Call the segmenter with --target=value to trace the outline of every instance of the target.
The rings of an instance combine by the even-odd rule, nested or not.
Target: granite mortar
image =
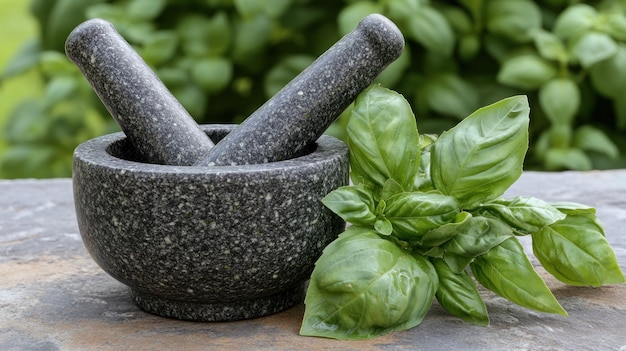
[[[258,317],[281,311],[303,301],[304,285],[322,251],[345,227],[345,222],[323,206],[321,200],[327,193],[348,183],[348,150],[344,143],[330,136],[323,136],[302,155],[288,160],[255,165],[206,167],[192,166],[175,166],[144,163],[122,132],[96,138],[79,145],[74,154],[73,187],[78,224],[84,244],[92,257],[108,274],[130,287],[133,301],[148,312],[175,318],[202,321],[222,321]],[[231,125],[211,125],[202,127],[212,140],[219,140],[236,127]]]

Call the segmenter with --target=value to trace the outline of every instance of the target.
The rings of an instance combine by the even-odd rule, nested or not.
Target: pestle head
[[[171,165],[192,165],[205,156],[214,145],[211,141],[177,100],[173,96],[156,75],[136,52],[119,34],[110,23],[101,19],[93,19],[85,22],[74,29],[67,38],[65,48],[68,58],[77,65],[103,103],[141,156],[146,162]]]
[[[342,38],[249,117],[236,129],[215,145],[197,165],[231,165],[254,164],[284,160],[302,154],[306,147],[317,140],[331,124],[348,106],[380,73],[383,69],[400,56],[404,48],[404,39],[400,31],[393,22],[378,13],[364,17],[355,30]]]

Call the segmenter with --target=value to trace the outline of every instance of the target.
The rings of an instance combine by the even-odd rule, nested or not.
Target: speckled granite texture
[[[192,165],[206,155],[214,144],[200,129],[193,119],[173,96],[137,53],[132,48],[116,31],[110,23],[100,19],[93,19],[83,23],[73,30],[66,41],[66,54],[80,69],[106,107],[144,159],[152,163],[172,165]]]
[[[256,164],[288,159],[297,154],[309,144],[315,141],[354,99],[364,89],[374,80],[385,67],[399,57],[404,47],[404,39],[398,28],[389,20],[381,15],[373,14],[362,20],[355,30],[344,37],[328,50],[273,97],[250,116],[232,133],[214,147],[197,165],[211,165]]]
[[[342,142],[329,136],[322,136],[303,157],[259,165],[214,167],[170,166],[143,163],[121,132],[89,140],[75,150],[74,173],[74,194],[78,223],[84,244],[95,261],[110,275],[131,287],[133,300],[145,310],[162,315],[184,319],[209,321],[242,319],[270,314],[292,306],[303,300],[303,286],[323,248],[343,230],[345,223],[322,205],[321,197],[348,182],[348,149]],[[213,140],[220,140],[233,126],[214,125],[204,127]]]

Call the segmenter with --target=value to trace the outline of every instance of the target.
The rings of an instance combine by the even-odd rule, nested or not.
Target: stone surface
[[[235,322],[189,322],[161,317],[144,312],[132,303],[126,287],[106,274],[89,256],[80,239],[73,205],[71,179],[0,181],[0,350],[189,350],[486,350],[605,350],[626,351],[626,284],[598,288],[570,287],[556,281],[538,268],[557,298],[569,312],[569,317],[555,316],[531,311],[517,306],[486,291],[482,290],[491,318],[491,325],[486,327],[473,326],[452,317],[435,304],[420,326],[407,331],[393,333],[371,340],[349,342],[298,336],[304,309],[303,305],[266,317]],[[607,239],[615,249],[621,268],[626,271],[626,234],[623,229],[626,218],[626,169],[617,171],[548,173],[526,172],[507,195],[532,195],[548,201],[575,201],[595,206],[606,229]]]
[[[131,287],[133,300],[145,310],[162,315],[183,319],[210,321],[234,320],[262,316],[283,310],[303,301],[304,285],[324,247],[344,229],[345,222],[322,205],[321,200],[326,194],[348,182],[348,150],[344,143],[330,136],[324,136],[303,156],[283,161],[257,165],[207,167],[143,164],[121,132],[89,140],[79,146],[74,153],[74,194],[79,228],[86,247],[93,258],[104,270],[120,281]],[[213,140],[221,140],[235,125],[209,125],[204,127]]]
[[[359,93],[369,85],[387,65],[399,57],[404,47],[404,39],[398,28],[389,20],[381,15],[373,14],[362,20],[355,30],[341,39],[249,117],[231,134],[216,145],[197,165],[216,165],[255,164],[288,159],[300,153],[308,145],[317,139],[356,97]]]
[[[116,31],[110,23],[100,19],[92,19],[83,23],[71,32],[66,43],[66,55],[78,66],[110,113],[144,158],[152,163],[175,165],[192,165],[204,156],[212,148],[213,143],[200,129],[194,120],[174,97],[138,54]]]

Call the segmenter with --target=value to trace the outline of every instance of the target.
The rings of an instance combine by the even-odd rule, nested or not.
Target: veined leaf
[[[528,147],[529,108],[527,99],[523,95],[502,100],[494,104],[480,109],[440,136],[431,147],[431,176],[434,187],[444,194],[455,197],[464,209],[470,209],[487,202],[502,195],[506,189],[518,179],[522,172],[523,161]]]
[[[419,325],[432,304],[438,284],[435,269],[425,257],[414,257],[391,242],[381,238],[372,231],[367,231],[357,228],[355,232],[348,230],[326,248],[317,262],[311,278],[305,302],[306,308],[300,335],[319,336],[340,339],[366,339],[396,330],[403,330]]]
[[[434,258],[431,261],[437,273],[439,281],[439,286],[436,293],[436,299],[448,312],[456,316],[469,323],[485,326],[489,324],[489,319],[487,310],[485,305],[474,282],[465,270],[458,274],[453,272],[445,262],[441,259]]]
[[[586,286],[599,286],[607,284],[614,284],[626,282],[624,276],[621,271],[614,252],[606,240],[602,227],[589,213],[583,213],[579,215],[573,214],[539,232],[532,235],[534,253],[546,270],[560,280],[568,284]]]
[[[358,225],[372,226],[376,220],[375,209],[375,204],[370,190],[362,186],[343,186],[331,192],[322,199],[322,203],[346,221]]]
[[[461,273],[471,261],[476,257],[486,253],[494,247],[500,244],[514,235],[513,231],[508,225],[497,219],[491,218],[474,216],[465,221],[463,226],[459,228],[457,235],[441,246],[444,251],[444,258],[454,273]]]
[[[533,197],[516,197],[512,199],[500,199],[494,200],[480,207],[501,220],[513,227],[520,230],[525,234],[529,234],[534,233],[557,221],[565,218],[565,215],[557,209],[541,200]]]
[[[355,184],[366,183],[382,188],[388,179],[392,178],[407,191],[412,188],[415,174],[419,171],[420,153],[419,137],[414,116],[408,103],[400,94],[378,86],[373,86],[357,97],[347,128],[352,180]]]
[[[517,238],[512,237],[493,248],[487,253],[476,258],[470,265],[475,278],[486,288],[515,303],[528,308],[543,312],[567,315],[567,313],[553,295],[543,280],[534,269]]]
[[[467,212],[461,212],[456,215],[454,222],[448,223],[427,232],[416,241],[411,243],[415,245],[426,247],[433,247],[441,245],[451,239],[458,234],[463,226],[466,225],[468,220],[472,218],[471,214]]]
[[[394,196],[388,199],[386,203],[385,217],[390,221],[393,226],[394,235],[401,239],[417,239],[422,235],[428,231],[439,227],[454,220],[460,210],[457,202],[453,197],[434,193],[410,192],[406,192]]]

